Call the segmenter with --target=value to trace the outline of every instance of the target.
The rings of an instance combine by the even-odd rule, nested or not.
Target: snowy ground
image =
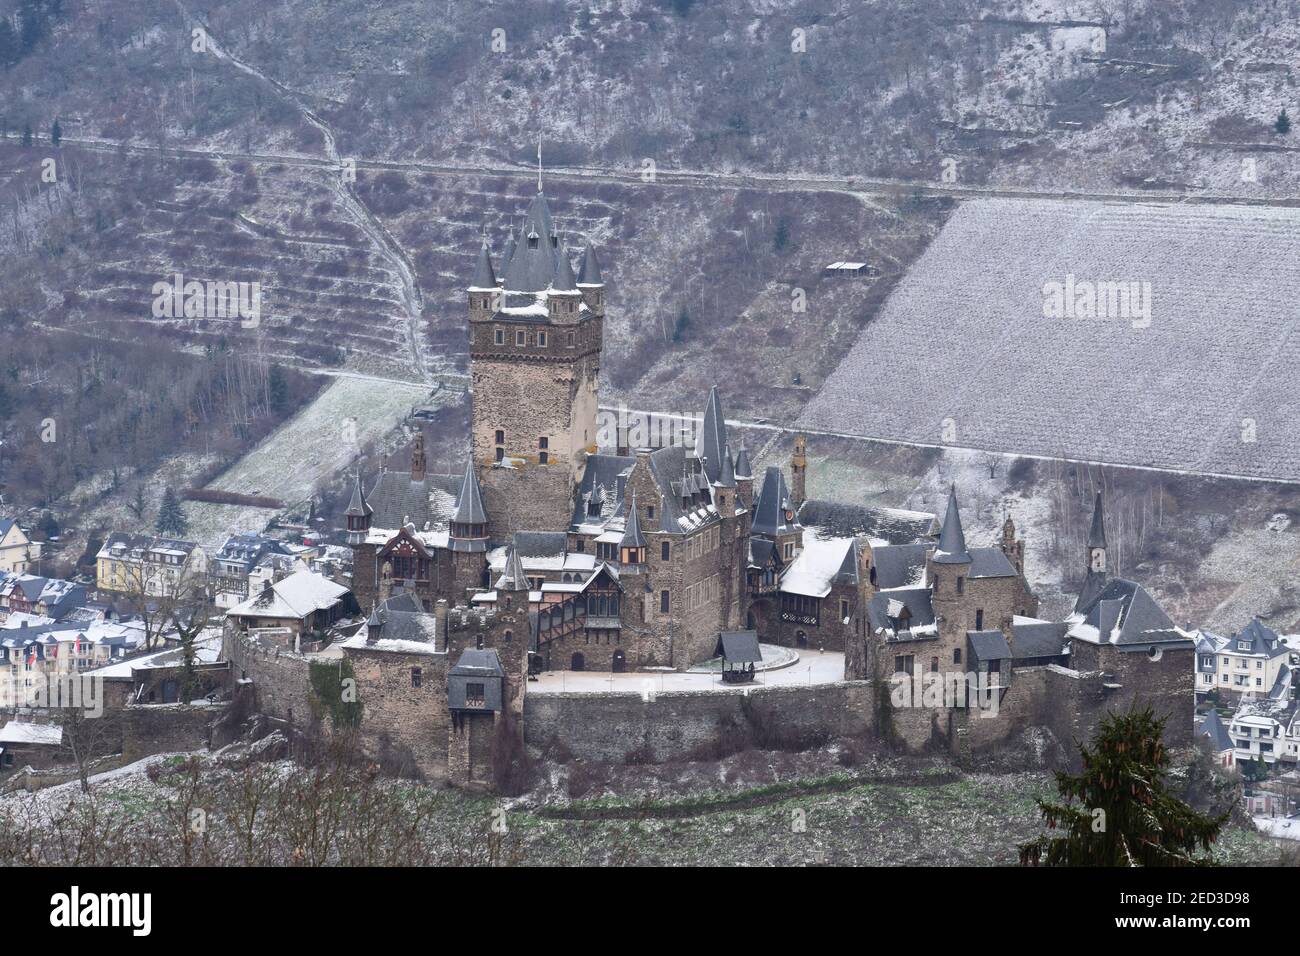
[[[708,691],[743,693],[752,688],[790,686],[807,686],[837,682],[844,679],[844,655],[836,652],[803,652],[793,665],[776,670],[757,674],[753,685],[730,685],[722,683],[720,676],[709,674],[681,673],[618,673],[557,671],[542,673],[538,681],[528,684],[528,694],[581,693],[618,693],[641,694],[649,692]]]
[[[424,386],[358,377],[339,377],[302,411],[283,425],[207,487],[276,498],[290,506],[300,503],[310,495],[317,484],[347,467],[363,446],[388,434],[430,391]],[[206,547],[219,547],[228,534],[244,530],[262,530],[277,511],[269,509],[191,502],[185,506],[190,525],[190,537]]]

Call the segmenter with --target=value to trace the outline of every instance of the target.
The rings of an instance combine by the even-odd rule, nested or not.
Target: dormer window
[[[1238,650],[1249,651],[1251,648],[1251,643],[1248,641],[1239,641],[1238,646]]]
[[[538,247],[539,239],[540,238],[537,233],[533,232],[528,235],[528,244],[530,249],[535,249]]]

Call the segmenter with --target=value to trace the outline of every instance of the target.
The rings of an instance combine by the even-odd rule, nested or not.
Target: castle
[[[368,746],[422,772],[467,785],[489,785],[505,754],[524,743],[528,682],[549,672],[685,672],[733,647],[765,645],[843,655],[843,686],[883,688],[890,679],[946,674],[977,676],[986,696],[979,705],[942,698],[855,715],[861,724],[914,748],[939,744],[955,752],[995,745],[1030,724],[1050,725],[1062,739],[1085,732],[1106,712],[1146,700],[1170,717],[1170,737],[1190,739],[1194,643],[1139,585],[1107,574],[1103,506],[1099,495],[1088,543],[1086,583],[1070,618],[1044,621],[1025,575],[1025,542],[1007,516],[997,545],[968,547],[954,487],[943,517],[807,498],[808,440],[795,435],[787,469],[769,464],[757,475],[743,443],[731,441],[718,389],[711,389],[696,427],[635,448],[623,426],[601,447],[597,389],[607,291],[594,245],[587,244],[576,275],[540,187],[517,235],[512,228],[497,269],[485,238],[467,294],[472,388],[471,454],[452,497],[440,491],[429,474],[422,436],[417,434],[408,471],[383,471],[368,489],[358,474],[346,513],[346,537],[354,552],[353,591],[370,619],[340,650],[364,702],[359,727]],[[273,676],[265,644],[249,630],[227,636],[227,652],[275,711],[274,696],[301,700],[302,679]],[[1001,707],[1002,720],[972,720],[987,713],[990,694]],[[584,724],[600,734],[599,701]]]

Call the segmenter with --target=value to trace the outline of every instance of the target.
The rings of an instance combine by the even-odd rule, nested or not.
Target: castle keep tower
[[[482,246],[474,279],[468,290],[472,392],[472,454],[489,520],[489,537],[500,542],[519,530],[566,531],[571,518],[573,490],[582,479],[587,456],[597,448],[597,386],[605,306],[604,285],[594,250],[588,243],[577,278],[554,223],[546,200],[540,189],[528,209],[520,236],[508,239],[498,279],[486,241]]]

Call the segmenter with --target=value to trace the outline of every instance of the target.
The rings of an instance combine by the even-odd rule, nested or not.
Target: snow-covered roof
[[[280,618],[304,618],[316,611],[332,607],[348,592],[347,588],[313,572],[299,570],[227,611],[227,617],[238,616]]]
[[[852,548],[854,539],[835,537],[823,539],[805,535],[803,549],[782,575],[780,586],[782,592],[819,598],[828,595],[845,561],[847,555]]]
[[[55,724],[38,724],[24,721],[10,720],[0,731],[0,744],[22,744],[59,745],[62,741],[62,726]]]

